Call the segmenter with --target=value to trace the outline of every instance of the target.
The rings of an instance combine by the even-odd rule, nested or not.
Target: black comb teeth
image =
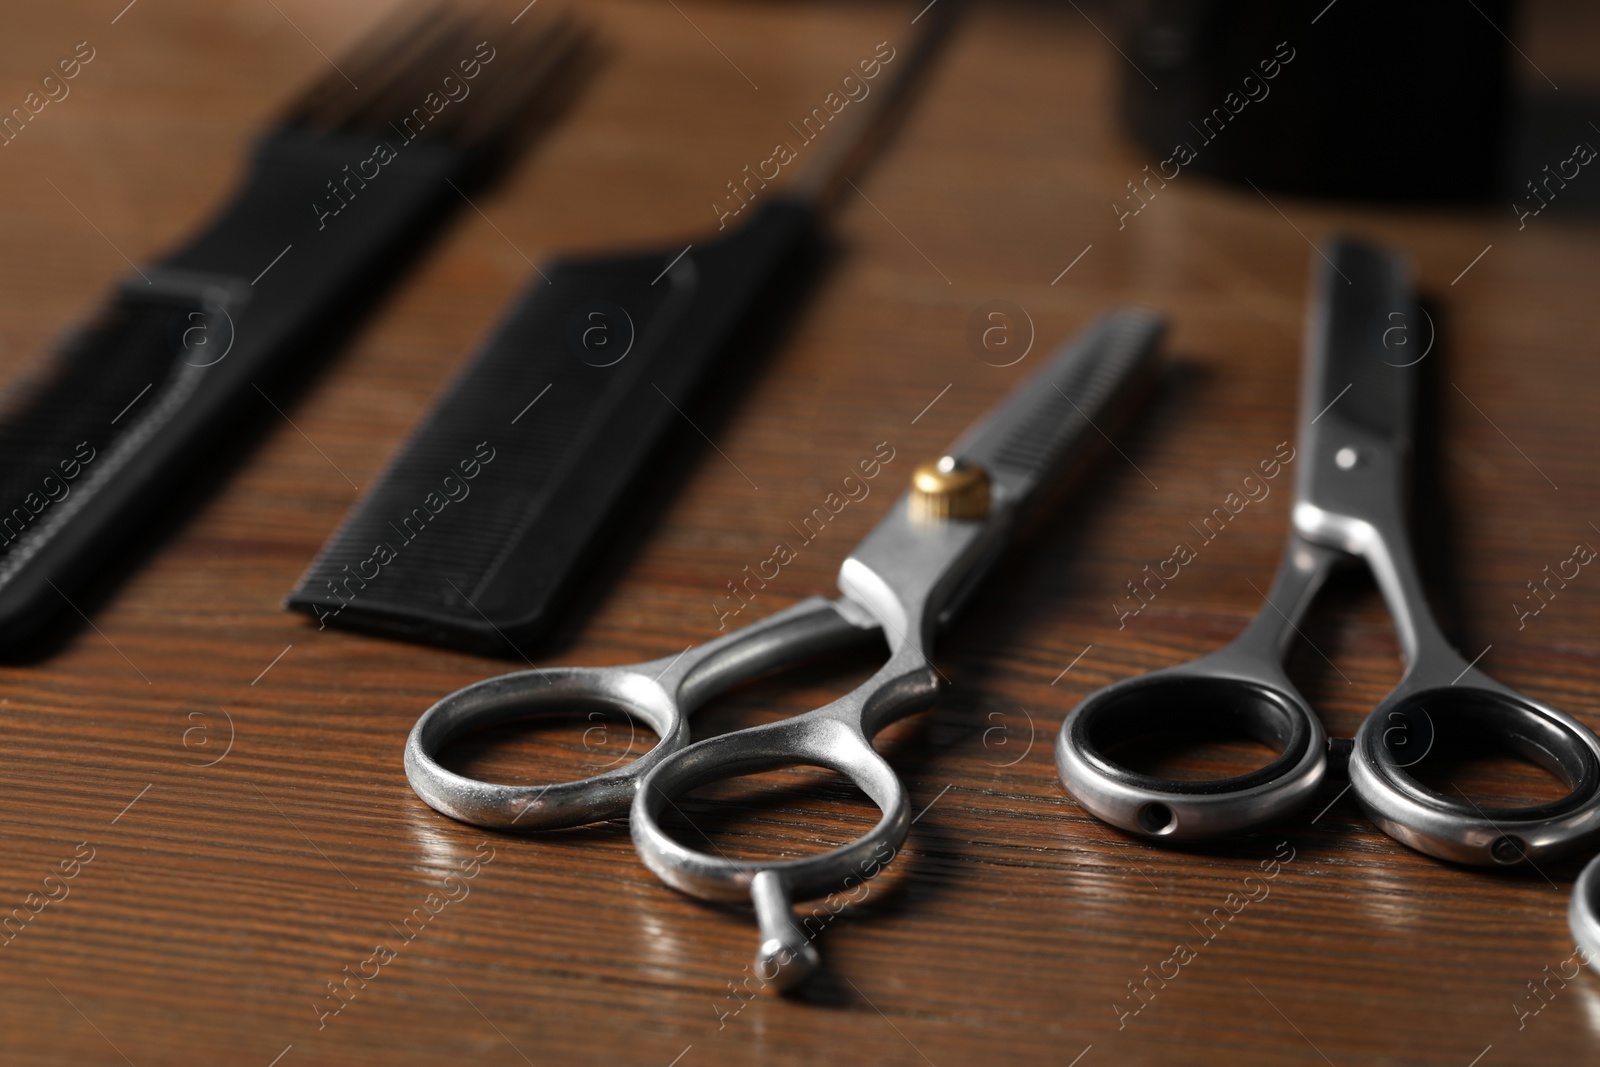
[[[400,143],[435,141],[475,154],[494,153],[556,117],[594,68],[593,34],[569,13],[543,18],[530,15],[518,19],[502,4],[477,13],[463,12],[448,4],[435,4],[393,18],[308,86],[286,111],[277,126],[326,134],[367,134]]]

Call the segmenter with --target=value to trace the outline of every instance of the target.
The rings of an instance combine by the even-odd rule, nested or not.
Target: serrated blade
[[[1099,424],[1107,420],[1120,397],[1149,369],[1166,324],[1160,316],[1145,310],[1129,308],[1108,312],[1056,351],[1048,363],[961,436],[947,454],[982,466],[989,474],[997,505],[1021,506],[1071,454],[1101,441]]]

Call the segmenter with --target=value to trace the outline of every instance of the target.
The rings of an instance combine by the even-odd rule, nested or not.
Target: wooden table
[[[704,233],[723,185],[882,40],[904,40],[910,9],[894,5],[587,2],[612,48],[604,73],[537,154],[460,224],[229,479],[97,605],[71,644],[43,663],[2,668],[0,910],[19,906],[64,864],[75,877],[0,949],[0,1059],[9,1064],[668,1063],[1466,1064],[1591,1063],[1600,1026],[1600,980],[1553,980],[1573,951],[1563,912],[1581,856],[1534,871],[1466,871],[1419,856],[1374,830],[1336,783],[1291,824],[1217,848],[1173,850],[1116,833],[1087,816],[1056,781],[1051,742],[1066,711],[1094,687],[1218,647],[1256,611],[1284,537],[1292,467],[1137,616],[1117,623],[1124,590],[1293,433],[1310,237],[1348,227],[1406,248],[1444,320],[1433,379],[1444,458],[1429,475],[1422,548],[1451,637],[1496,677],[1600,726],[1600,576],[1585,571],[1521,629],[1511,606],[1580,542],[1600,544],[1600,379],[1593,370],[1600,250],[1593,225],[1539,219],[1519,233],[1510,212],[1356,210],[1180,177],[1121,231],[1109,204],[1142,166],[1110,119],[1118,57],[1072,7],[999,6],[972,17],[902,138],[836,220],[844,251],[737,411],[721,421],[686,485],[600,605],[544,663],[608,664],[671,654],[718,631],[713,600],[882,441],[896,454],[871,502],[847,508],[761,595],[750,616],[832,588],[835,567],[903,478],[1100,309],[1136,301],[1171,315],[1170,369],[1156,402],[1080,492],[1007,560],[940,648],[950,687],[936,708],[892,728],[880,741],[921,811],[901,858],[821,935],[827,975],[797,1000],[745,993],[753,923],[667,890],[636,861],[623,822],[522,838],[482,832],[438,816],[409,790],[399,761],[406,731],[434,699],[507,664],[310,627],[279,600],[469,350],[531,276],[526,257]],[[322,1],[14,4],[0,36],[0,101],[11,102],[82,39],[97,51],[72,92],[0,153],[3,372],[14,375],[120,274],[190,230],[229,188],[248,140],[294,88],[386,14],[388,5]],[[1332,591],[1292,669],[1333,732],[1348,733],[1399,674],[1396,645],[1375,592],[1358,580]],[[698,804],[687,815],[732,855],[808,851],[859,833],[871,813],[839,780],[794,775],[726,812]],[[624,756],[627,727],[573,718],[458,756],[475,770],[533,782]],[[867,674],[867,657],[750,686],[707,712],[696,731],[719,731],[811,708]],[[1034,356],[1006,369],[982,361],[966,340],[973,309],[998,298],[1025,307],[1036,329]],[[1526,42],[1548,73],[1592,55],[1556,26]],[[1538,791],[1507,768],[1482,766],[1475,780],[1483,795]],[[1195,951],[1174,980],[1144,984],[1183,941]],[[328,984],[377,970],[334,1015]],[[1241,891],[1257,897],[1222,924],[1204,921]],[[1244,882],[1276,855],[1274,879]]]

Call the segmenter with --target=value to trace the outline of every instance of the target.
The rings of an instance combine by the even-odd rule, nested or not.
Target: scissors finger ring
[[[536,669],[489,678],[450,694],[425,712],[412,731],[405,750],[406,774],[416,793],[433,808],[460,821],[505,830],[555,829],[627,815],[640,779],[669,754],[689,744],[688,713],[723,690],[776,667],[821,653],[879,639],[879,626],[846,603],[811,597],[763,620],[670,658],[631,666]],[[452,772],[434,758],[445,745],[468,732],[545,713],[569,713],[575,709],[620,711],[644,721],[661,739],[650,751],[622,766],[581,780],[532,786],[489,783]]]

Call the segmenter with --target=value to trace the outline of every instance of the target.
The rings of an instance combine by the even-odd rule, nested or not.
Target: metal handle
[[[1070,712],[1057,738],[1057,772],[1072,795],[1095,816],[1122,829],[1146,836],[1198,840],[1247,831],[1287,816],[1309,801],[1327,773],[1326,741],[1320,721],[1279,665],[1299,620],[1341,553],[1292,537],[1266,602],[1249,626],[1229,645],[1192,663],[1117,682],[1089,696]],[[1254,771],[1221,779],[1179,780],[1143,774],[1117,762],[1117,748],[1162,733],[1215,735],[1220,728],[1242,733],[1276,750],[1276,758]]]
[[[871,745],[870,738],[883,724],[927,706],[938,693],[937,676],[915,642],[903,642],[888,663],[859,687],[829,705],[797,717],[704,740],[663,758],[642,780],[631,814],[632,836],[641,858],[664,882],[685,893],[712,901],[752,900],[762,935],[755,962],[756,973],[783,991],[801,983],[819,963],[810,931],[794,917],[793,902],[818,897],[872,877],[895,854],[908,832],[910,817],[906,793],[896,774]],[[697,851],[675,840],[660,826],[660,815],[688,792],[716,781],[799,764],[826,767],[850,778],[879,808],[882,816],[870,830],[852,842],[816,855],[784,860],[734,860]]]
[[[408,780],[420,798],[445,815],[472,824],[503,829],[549,829],[601,821],[626,814],[639,782],[651,769],[688,743],[687,717],[702,704],[729,687],[768,670],[828,650],[877,638],[878,627],[838,602],[814,596],[758,622],[676,656],[624,667],[535,669],[498,676],[458,690],[429,708],[416,722],[405,747],[405,767]],[[437,759],[444,745],[470,731],[536,716],[572,710],[575,706],[613,708],[642,719],[660,738],[652,749],[627,765],[583,779],[539,785],[510,785],[483,781],[448,770]]]
[[[1455,683],[1407,684],[1414,671],[1363,722],[1356,735],[1348,769],[1355,794],[1373,821],[1392,837],[1417,850],[1444,859],[1483,866],[1506,866],[1562,854],[1600,830],[1600,740],[1584,725],[1556,709],[1518,693],[1473,668],[1464,668]],[[1540,766],[1564,782],[1569,791],[1557,801],[1516,807],[1484,807],[1456,787],[1453,795],[1433,789],[1411,773],[1433,752],[1466,740],[1511,753]]]

